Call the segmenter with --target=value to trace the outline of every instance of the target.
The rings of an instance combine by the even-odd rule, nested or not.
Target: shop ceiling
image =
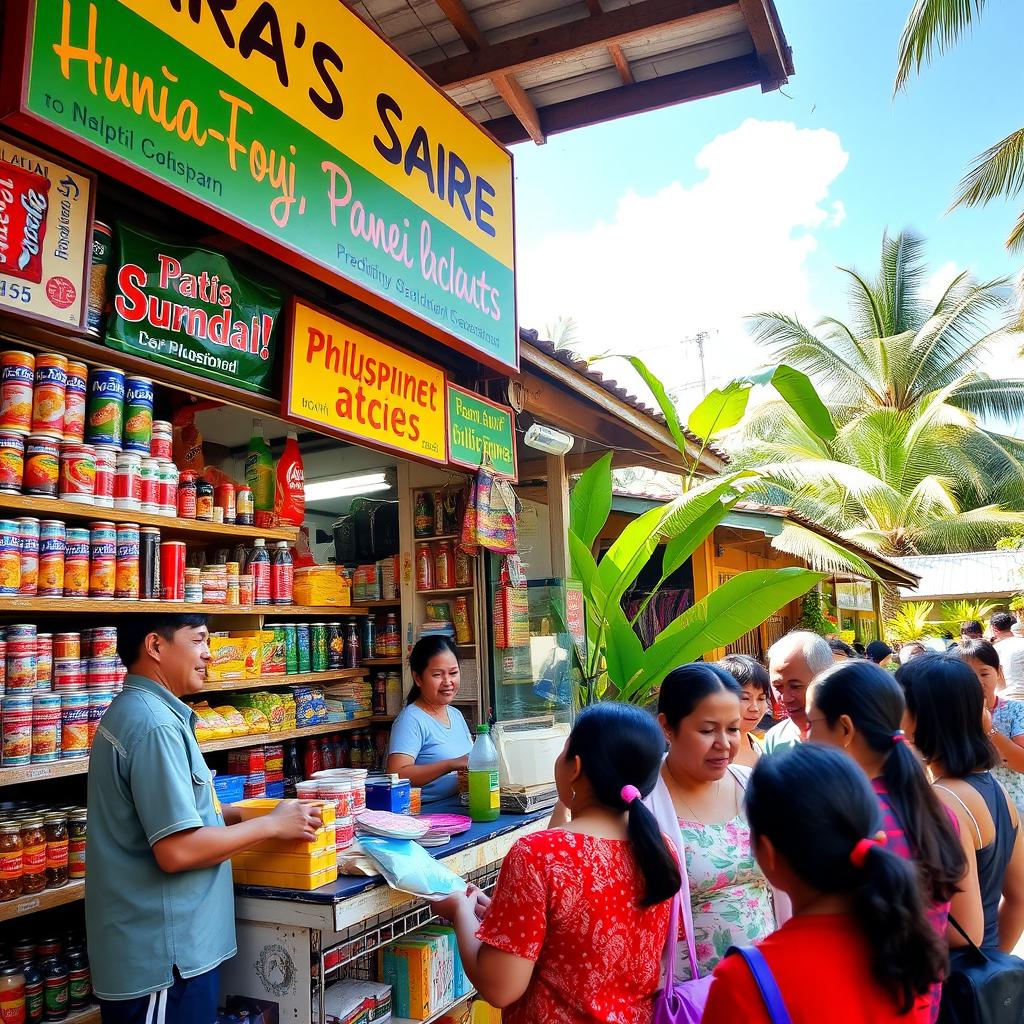
[[[772,0],[354,0],[348,5],[447,92],[474,119],[506,145],[527,141],[543,144],[548,135],[755,85],[768,92],[785,84],[794,71],[792,55]]]

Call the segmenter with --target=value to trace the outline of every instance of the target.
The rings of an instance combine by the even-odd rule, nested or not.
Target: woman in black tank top
[[[965,849],[973,859],[977,870],[968,874],[964,891],[954,898],[951,914],[980,946],[1012,952],[1024,932],[1024,831],[1020,829],[1016,809],[990,770],[1001,761],[986,732],[983,691],[974,671],[955,655],[923,655],[898,670],[897,680],[905,689],[915,745],[928,766],[937,794],[957,816]],[[953,947],[962,946],[962,940],[950,942]]]

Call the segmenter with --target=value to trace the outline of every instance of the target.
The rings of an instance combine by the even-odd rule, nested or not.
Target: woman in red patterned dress
[[[481,923],[477,915],[487,900],[475,891],[441,901],[435,908],[454,923],[466,972],[483,999],[504,1009],[505,1024],[649,1024],[659,983],[672,897],[679,891],[680,879],[675,853],[640,798],[650,792],[657,779],[664,744],[655,718],[632,706],[603,703],[582,712],[554,769],[560,799],[571,811],[572,821],[561,828],[549,829],[519,840],[505,858],[493,898]]]

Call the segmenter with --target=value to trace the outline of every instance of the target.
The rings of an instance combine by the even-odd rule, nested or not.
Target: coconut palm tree
[[[918,72],[936,53],[940,54],[958,42],[983,12],[986,0],[916,0],[903,30],[899,44],[898,65],[895,87],[897,91],[905,87],[912,73]],[[969,171],[959,184],[953,206],[983,205],[996,198],[1016,198],[1024,187],[1024,127],[1015,131],[976,157]],[[1024,244],[1024,212],[1021,212],[1005,244],[1010,251],[1020,250]]]
[[[976,550],[990,546],[1024,518],[1024,442],[991,428],[991,421],[1017,421],[1024,413],[1024,380],[991,379],[982,368],[997,334],[985,326],[1005,305],[1005,280],[977,283],[965,274],[958,275],[933,307],[923,300],[920,289],[926,272],[921,239],[907,233],[883,238],[880,270],[874,280],[844,268],[850,282],[850,314],[845,321],[827,316],[812,329],[782,313],[762,313],[753,318],[754,337],[779,360],[808,374],[823,391],[837,429],[834,439],[809,431],[790,407],[773,401],[755,409],[729,444],[737,466],[757,466],[771,484],[761,497],[788,504],[849,539],[890,555]]]

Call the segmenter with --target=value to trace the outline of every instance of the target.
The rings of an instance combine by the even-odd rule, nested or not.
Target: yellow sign
[[[445,372],[321,310],[297,300],[293,302],[287,357],[287,380],[282,402],[284,418],[306,423],[328,433],[433,462],[446,463]]]
[[[183,3],[172,0],[119,0],[127,8],[174,39],[186,41],[189,49],[407,197],[510,269],[513,265],[512,156],[339,0],[237,0],[231,3]],[[289,153],[270,153],[267,160],[268,173],[286,178],[292,165]],[[235,114],[241,122],[246,113],[243,101],[236,100]],[[365,211],[371,225],[374,211]]]

